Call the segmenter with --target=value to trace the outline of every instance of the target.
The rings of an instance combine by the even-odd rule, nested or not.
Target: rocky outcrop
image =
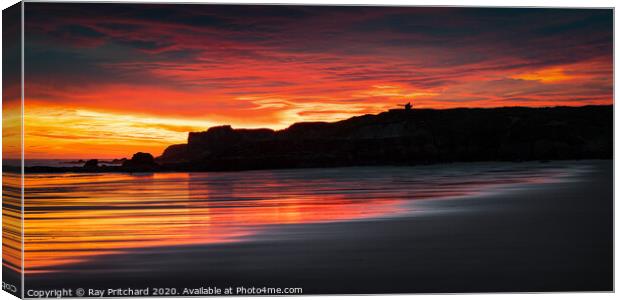
[[[162,155],[156,158],[156,162],[160,163],[165,162],[169,164],[174,163],[183,163],[189,161],[189,154],[187,150],[187,144],[176,144],[167,147],[162,154]]]
[[[124,161],[122,165],[122,168],[128,171],[142,172],[145,171],[153,171],[158,170],[159,166],[155,161],[153,156],[149,153],[138,152],[133,155],[131,159]]]
[[[83,168],[88,169],[97,169],[99,167],[99,163],[98,159],[90,159],[84,163]]]
[[[580,107],[465,109],[432,110],[428,109],[404,110],[393,110],[376,115],[364,115],[333,123],[319,122],[294,124],[286,129],[278,131],[267,129],[234,129],[229,126],[214,127],[204,132],[193,132],[189,134],[187,144],[170,146],[158,160],[162,165],[191,170],[227,170],[391,164],[410,164],[461,161],[509,160],[513,161],[600,158],[612,158],[613,146],[613,106],[586,106]]]
[[[201,161],[222,154],[232,148],[241,147],[245,145],[263,141],[273,140],[277,135],[272,129],[233,129],[228,125],[209,128],[206,132],[190,132],[188,136],[187,151],[189,161]]]

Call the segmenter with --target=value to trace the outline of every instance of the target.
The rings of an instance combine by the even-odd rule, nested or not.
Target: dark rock
[[[209,128],[206,132],[190,132],[188,136],[187,153],[187,161],[198,161],[206,159],[210,157],[216,157],[228,151],[228,149],[235,147],[241,147],[245,144],[275,139],[276,133],[270,129],[240,129],[236,130],[228,125]],[[163,160],[168,163],[165,159]]]
[[[133,155],[131,159],[123,162],[122,166],[125,170],[132,171],[154,171],[158,169],[159,165],[155,161],[153,156],[149,153],[138,152]]]
[[[187,144],[169,146],[157,161],[165,166],[185,162],[184,168],[192,170],[227,170],[368,165],[401,165],[440,162],[465,161],[485,161],[508,160],[513,161],[599,158],[608,159],[613,157],[613,106],[585,106],[579,107],[531,108],[515,107],[484,109],[457,109],[435,110],[429,109],[393,110],[375,115],[364,115],[332,123],[320,122],[292,124],[288,129],[276,131],[265,129],[234,129],[230,126],[213,127],[206,131],[189,133]]]
[[[170,146],[166,148],[161,156],[155,159],[157,162],[178,163],[188,162],[188,157],[187,144],[176,144]]]
[[[97,169],[99,166],[99,161],[96,159],[91,159],[87,161],[86,161],[83,167],[89,169]]]

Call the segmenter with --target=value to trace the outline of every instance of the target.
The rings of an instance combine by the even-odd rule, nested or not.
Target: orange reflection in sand
[[[482,172],[467,167],[431,168],[386,167],[317,169],[215,173],[97,174],[28,174],[25,178],[25,271],[29,273],[51,272],[56,266],[86,261],[98,255],[119,253],[142,248],[232,242],[237,241],[264,230],[264,225],[325,222],[389,216],[413,210],[410,200],[433,199],[477,194],[492,186],[520,183],[541,183],[552,176],[548,173],[522,166],[523,170],[501,169],[491,172]]]
[[[117,253],[126,249],[149,247],[228,242],[235,241],[256,231],[259,225],[321,222],[377,216],[395,211],[398,200],[371,199],[358,201],[341,194],[288,194],[284,191],[276,196],[272,191],[278,186],[270,185],[263,180],[258,180],[253,184],[246,184],[244,190],[245,197],[236,195],[233,182],[219,182],[205,183],[201,180],[207,174],[162,173],[140,176],[121,174],[66,175],[29,175],[26,179],[27,195],[25,265],[26,273],[45,272],[48,266],[79,262],[95,255]]]
[[[22,263],[21,243],[22,239],[21,234],[22,229],[21,218],[21,175],[9,172],[2,172],[3,203],[2,216],[2,225],[3,229],[2,238],[2,253],[3,265],[18,272],[21,272]]]

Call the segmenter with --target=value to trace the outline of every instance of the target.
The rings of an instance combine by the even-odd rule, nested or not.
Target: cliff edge
[[[369,165],[399,165],[461,161],[508,161],[613,158],[613,106],[585,106],[538,108],[513,107],[484,109],[419,109],[411,110],[397,109],[375,115],[364,115],[333,123],[319,122],[293,124],[286,129],[277,131],[269,129],[234,129],[230,126],[211,127],[206,132],[189,132],[187,144],[171,145],[155,160],[164,168],[196,170],[231,170]]]

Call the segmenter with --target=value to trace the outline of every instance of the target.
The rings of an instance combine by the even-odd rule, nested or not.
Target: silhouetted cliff
[[[364,115],[333,123],[316,122],[312,123],[298,123],[278,132],[268,129],[234,129],[229,126],[214,127],[204,132],[190,132],[187,144],[171,145],[156,161],[165,169],[210,170],[231,170],[277,168],[314,167],[391,164],[402,165],[440,162],[506,160],[512,161],[603,158],[612,158],[613,148],[613,106],[587,106],[581,107],[527,108],[518,107],[486,109],[458,109],[436,110],[429,109],[393,110],[375,115]]]

